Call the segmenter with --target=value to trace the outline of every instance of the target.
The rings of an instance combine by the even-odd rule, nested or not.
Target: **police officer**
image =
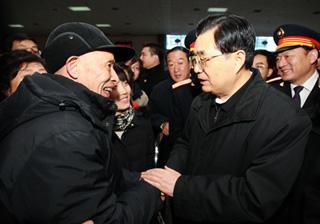
[[[292,220],[288,223],[320,223],[320,156],[319,146],[320,144],[320,130],[319,121],[320,115],[319,108],[320,100],[319,77],[319,71],[316,69],[319,56],[320,42],[320,33],[303,26],[292,24],[288,24],[278,27],[274,33],[274,39],[277,45],[276,55],[276,65],[284,82],[278,88],[291,97],[296,104],[307,112],[311,119],[313,124],[306,150],[302,171],[295,188],[292,206],[293,211],[290,212]]]
[[[194,98],[201,93],[201,86],[196,76],[188,61],[188,65],[190,76],[190,78],[176,83],[172,85],[173,93],[173,113],[171,121],[170,129],[170,133],[173,143],[179,138],[181,134],[188,116],[191,104]],[[194,43],[196,39],[196,35],[195,30],[191,30],[187,35],[185,39],[185,45],[188,51],[184,51],[186,56],[188,57],[193,54],[194,47]],[[189,58],[184,58],[187,60]],[[169,51],[168,54],[169,56]]]

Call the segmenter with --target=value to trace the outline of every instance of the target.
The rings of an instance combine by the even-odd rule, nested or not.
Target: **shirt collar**
[[[304,82],[302,86],[306,89],[311,92],[314,86],[318,80],[319,78],[319,74],[317,70],[315,70],[315,71],[311,77],[307,80]],[[291,86],[290,84],[292,90],[294,88],[298,85],[291,84]]]
[[[253,78],[256,74],[253,72],[249,80],[234,94],[225,102],[223,103],[220,102],[218,98],[215,98],[214,102],[219,105],[220,105],[222,110],[226,112],[230,111],[239,100],[246,90],[251,82],[253,81]]]

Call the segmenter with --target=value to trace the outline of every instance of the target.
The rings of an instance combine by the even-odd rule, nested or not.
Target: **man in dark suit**
[[[277,87],[289,96],[293,98],[294,102],[307,112],[312,121],[313,126],[310,135],[306,150],[303,167],[294,190],[293,204],[292,219],[289,223],[320,223],[320,152],[319,148],[320,144],[320,113],[319,108],[320,100],[319,77],[319,71],[317,71],[317,59],[319,58],[320,40],[320,34],[317,32],[302,26],[291,24],[279,26],[274,33],[274,40],[278,46],[276,52],[277,55],[276,60],[277,67],[281,76],[284,81]]]
[[[139,84],[142,90],[150,97],[152,91],[157,84],[162,81],[168,78],[168,74],[164,71],[163,60],[163,53],[161,48],[158,44],[150,43],[144,45],[142,51],[141,49],[140,57],[140,61],[141,59],[143,69],[139,77]]]

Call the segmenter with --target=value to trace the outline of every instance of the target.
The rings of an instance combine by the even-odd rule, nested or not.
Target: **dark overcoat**
[[[209,109],[215,97],[208,93],[201,94],[193,102],[188,119],[182,137],[178,139],[167,164],[170,167],[182,173],[175,185],[173,196],[173,207],[174,215],[182,219],[181,223],[262,223],[274,218],[280,207],[286,199],[295,182],[302,164],[305,147],[311,127],[311,123],[307,114],[291,102],[289,98],[266,84],[255,71],[251,81],[242,95],[224,119],[220,121],[211,129]]]
[[[95,93],[90,91],[84,86],[59,75],[35,74],[24,79],[15,93],[0,104],[0,200],[15,220],[21,223],[81,223],[91,218],[95,224],[108,223],[147,223],[151,218],[159,205],[159,193],[153,188],[145,183],[132,179],[126,179],[120,166],[110,147],[111,141],[112,124],[115,107],[112,101]]]

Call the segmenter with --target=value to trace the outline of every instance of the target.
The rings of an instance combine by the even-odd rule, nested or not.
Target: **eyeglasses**
[[[223,55],[221,52],[221,54],[215,55],[205,58],[200,58],[199,56],[195,55],[189,57],[189,59],[191,66],[192,69],[196,69],[195,68],[197,64],[202,71],[206,66],[206,63],[211,60],[215,58]]]

